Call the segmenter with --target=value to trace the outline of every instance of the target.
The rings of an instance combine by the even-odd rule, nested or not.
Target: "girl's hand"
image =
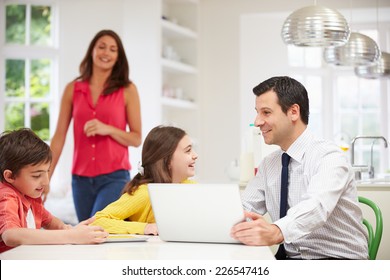
[[[144,234],[147,235],[158,235],[158,231],[157,226],[154,222],[153,224],[147,224],[144,230]]]

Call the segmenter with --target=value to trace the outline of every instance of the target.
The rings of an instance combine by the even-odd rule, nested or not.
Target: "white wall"
[[[240,17],[240,85],[240,115],[241,119],[240,126],[240,132],[243,136],[248,123],[254,123],[255,111],[254,107],[255,97],[252,90],[256,85],[272,76],[284,76],[287,72],[287,47],[282,41],[280,35],[280,27],[289,13],[259,13],[255,14],[245,14]],[[266,155],[278,148],[278,146],[265,144],[262,135],[258,138],[261,142],[258,158],[261,159]],[[257,160],[255,166],[257,167],[260,161]]]
[[[161,90],[161,66],[155,61],[160,61],[160,51],[161,33],[159,28],[160,24],[160,17],[161,5],[160,1],[152,0],[137,0],[135,1],[124,1],[123,10],[123,34],[122,38],[126,51],[130,67],[130,75],[131,79],[137,86],[140,96],[143,140],[151,129],[160,123],[161,117],[161,107],[159,101]],[[134,176],[137,172],[137,165],[141,158],[142,146],[136,148],[130,147],[130,158],[132,166],[132,170],[131,175]]]

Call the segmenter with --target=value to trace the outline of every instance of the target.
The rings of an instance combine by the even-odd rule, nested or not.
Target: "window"
[[[22,127],[29,127],[33,130],[44,140],[48,141],[50,136],[50,111],[53,93],[56,69],[57,51],[55,44],[54,9],[52,5],[45,5],[43,0],[36,5],[18,1],[6,1],[1,4],[1,16],[5,21],[1,27],[3,36],[2,40],[1,67],[0,73],[4,73],[0,82],[1,86],[0,97],[0,112],[1,116],[0,127],[1,131],[16,129]]]
[[[308,91],[310,104],[310,117],[309,126],[314,133],[323,137],[337,142],[347,152],[353,137],[360,135],[373,136],[387,136],[386,123],[382,120],[387,120],[388,113],[386,98],[383,97],[386,92],[386,84],[379,79],[372,80],[356,77],[353,67],[344,67],[328,65],[322,60],[323,54],[323,48],[315,48],[287,46],[291,76],[304,84]],[[380,141],[366,140],[356,140],[355,149],[355,164],[366,165],[373,164],[376,173],[384,173],[388,168],[388,158],[382,154],[384,145]],[[378,42],[379,34],[375,28],[356,31],[366,35]],[[373,155],[371,160],[371,150]]]

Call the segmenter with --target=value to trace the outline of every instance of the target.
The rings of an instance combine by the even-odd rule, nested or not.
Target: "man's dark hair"
[[[300,108],[300,113],[302,121],[307,125],[309,120],[309,101],[307,92],[305,88],[301,83],[294,79],[290,77],[286,76],[276,76],[268,79],[260,83],[260,84],[253,88],[253,92],[257,97],[271,90],[275,92],[278,98],[278,102],[281,107],[283,112],[287,113],[288,109],[294,104],[298,104]]]

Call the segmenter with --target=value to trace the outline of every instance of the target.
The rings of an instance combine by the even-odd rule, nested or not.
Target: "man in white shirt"
[[[327,141],[315,138],[307,129],[309,117],[309,102],[307,92],[303,85],[289,77],[273,77],[261,83],[253,89],[256,99],[255,107],[257,112],[255,124],[261,130],[265,143],[278,145],[281,149],[270,154],[261,161],[256,175],[247,185],[242,198],[248,221],[240,223],[232,228],[232,237],[248,245],[269,245],[281,244],[280,249],[284,249],[282,256],[276,255],[277,259],[368,259],[367,233],[362,223],[362,213],[359,207],[354,175],[348,160],[339,147]],[[287,213],[284,217],[280,212],[281,204],[281,179],[282,163],[281,158],[283,153],[287,153],[291,159],[288,166],[288,178]],[[268,212],[273,222],[269,223],[261,216]]]

